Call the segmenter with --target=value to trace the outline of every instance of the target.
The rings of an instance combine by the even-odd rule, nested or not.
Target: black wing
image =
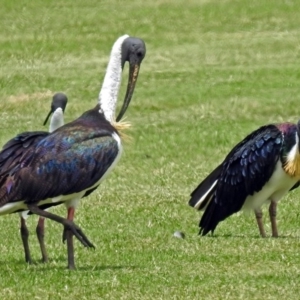
[[[112,136],[112,132],[102,129],[94,129],[92,124],[81,124],[82,122],[78,120],[61,127],[51,134],[40,140],[38,144],[33,146],[25,152],[18,164],[3,176],[0,185],[0,205],[10,202],[22,200],[33,203],[41,200],[58,196],[76,193],[86,189],[92,188],[99,180],[113,163],[119,152],[119,147],[118,143]]]
[[[28,149],[32,148],[41,140],[49,134],[48,132],[40,131],[33,132],[24,132],[19,134],[15,137],[8,141],[3,147],[0,153],[0,177],[16,166],[22,158],[24,153],[28,151]]]
[[[260,128],[249,135],[241,142],[235,146],[231,152],[227,156],[222,164],[223,166],[221,174],[218,181],[216,190],[200,221],[200,233],[204,235],[211,231],[213,232],[218,223],[241,209],[247,197],[261,190],[267,181],[268,182],[274,171],[276,164],[279,159],[283,140],[283,136],[280,130],[274,125],[268,125]]]

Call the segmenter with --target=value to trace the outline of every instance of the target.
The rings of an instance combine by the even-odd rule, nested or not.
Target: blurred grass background
[[[18,1],[2,0],[0,14],[0,145],[21,131],[48,129],[41,126],[48,111],[53,93],[63,90],[69,98],[65,121],[71,121],[96,104],[112,45],[117,37],[125,33],[145,39],[148,52],[142,66],[136,90],[126,116],[133,125],[131,142],[126,142],[124,155],[113,173],[94,194],[83,200],[77,213],[76,220],[96,247],[95,251],[87,251],[76,240],[75,245],[77,272],[66,271],[66,246],[61,243],[62,227],[52,222],[47,222],[46,240],[50,262],[44,265],[39,262],[40,254],[35,235],[36,216],[27,222],[31,230],[31,251],[36,264],[28,266],[24,261],[22,245],[19,234],[19,220],[17,214],[0,217],[0,267],[0,299],[258,299],[299,298],[299,191],[294,191],[280,202],[278,210],[279,239],[260,238],[253,214],[237,214],[223,222],[217,228],[215,237],[197,237],[199,214],[187,205],[189,195],[198,184],[225,156],[232,147],[249,133],[263,124],[286,121],[297,122],[299,118],[300,36],[299,6],[297,1],[261,1],[165,0],[142,1],[48,0]],[[186,232],[186,240],[177,239],[172,236],[176,229]],[[120,99],[124,96],[128,71],[125,69]],[[64,206],[52,211],[65,216]],[[265,225],[270,234],[270,224],[266,213]]]

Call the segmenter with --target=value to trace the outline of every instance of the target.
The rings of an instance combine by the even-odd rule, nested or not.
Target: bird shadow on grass
[[[250,239],[248,238],[255,239],[259,239],[263,240],[268,239],[275,239],[273,240],[280,239],[299,239],[299,236],[285,235],[279,235],[279,237],[273,237],[270,235],[268,235],[265,237],[264,238],[259,235],[251,235],[233,234],[225,234],[221,235],[215,234],[213,235],[207,235],[208,238],[225,238],[223,239],[232,238],[238,238],[243,239],[245,238]]]
[[[82,265],[79,263],[77,263],[76,268],[75,270],[69,270],[66,265],[62,266],[63,265],[51,265],[51,263],[50,263],[40,268],[33,268],[34,272],[46,272],[56,270],[56,271],[60,271],[79,272],[98,272],[110,270],[112,271],[123,270],[132,270],[139,269],[139,267],[138,266],[130,265],[101,265],[97,266],[93,265]]]
[[[12,258],[13,259],[1,260],[0,261],[0,268],[5,266],[12,265],[20,267],[24,266],[24,268],[36,267],[40,265],[44,265],[49,264],[38,260],[33,260],[32,263],[29,263],[25,262],[25,260],[21,258],[20,259]]]
[[[76,268],[75,272],[86,272],[84,271],[94,272],[108,270],[132,270],[140,268],[139,266],[131,265],[100,265],[102,264],[97,265],[92,263],[86,263],[80,259],[76,259],[78,260],[75,260]],[[42,267],[35,270],[40,271],[53,270],[68,271],[67,266],[67,261],[65,256],[64,255],[60,255],[52,259],[50,257],[47,263],[40,262],[42,261],[37,261],[34,265],[34,269],[39,265]]]
[[[91,272],[96,271],[113,270],[135,270],[140,268],[139,266],[129,265],[116,265],[118,266],[112,265],[100,265],[102,266],[87,265],[80,267],[80,264],[77,268],[77,271],[87,271]]]
[[[34,261],[30,264],[26,263],[23,259],[12,259],[10,260],[0,261],[0,268],[8,265],[12,266],[16,266],[18,268],[23,268],[27,270],[31,270],[34,272],[47,272],[56,270],[59,271],[71,271],[67,269],[66,261],[63,265],[59,262],[59,266],[57,263],[58,261],[57,259],[49,260],[49,262],[45,263],[38,260]],[[135,270],[141,267],[134,265],[102,265],[86,264],[78,262],[76,265],[76,269],[75,272],[96,272],[108,270]]]

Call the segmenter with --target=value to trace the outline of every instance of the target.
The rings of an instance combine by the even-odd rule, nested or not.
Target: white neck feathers
[[[64,117],[63,110],[61,108],[57,108],[54,112],[51,118],[50,122],[49,131],[50,133],[54,131],[63,125],[64,125]]]
[[[296,142],[295,144],[290,151],[287,156],[287,160],[289,161],[293,161],[295,160],[298,155],[299,157],[299,140],[298,135],[296,132],[295,137]]]
[[[296,143],[292,148],[290,152],[289,152],[287,156],[286,161],[283,167],[285,171],[289,176],[294,177],[300,178],[300,161],[299,144],[299,140],[297,132],[296,134]]]
[[[115,119],[115,113],[118,95],[119,90],[121,82],[122,70],[121,61],[122,55],[121,51],[122,49],[122,45],[124,40],[130,36],[124,35],[119,37],[114,44],[111,52],[110,57],[105,76],[99,96],[99,103],[102,110],[106,118],[109,122],[113,122]]]

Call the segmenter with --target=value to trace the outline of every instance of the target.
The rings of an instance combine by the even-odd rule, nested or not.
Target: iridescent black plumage
[[[239,211],[243,208],[251,208],[259,211],[261,205],[267,200],[276,202],[298,182],[300,174],[300,169],[293,173],[287,167],[288,165],[292,167],[297,165],[298,157],[294,157],[293,151],[299,152],[298,139],[299,141],[299,124],[284,123],[284,124],[267,125],[260,128],[249,135],[232,149],[223,162],[192,192],[189,204],[198,209],[205,209],[204,213],[200,221],[200,234],[205,235],[210,231],[214,231],[219,222],[224,220],[231,215]]]
[[[0,153],[0,177],[10,169],[19,164],[20,160],[21,160],[24,153],[38,142],[49,134],[48,132],[40,131],[34,132],[24,132],[19,134],[15,137],[7,142],[3,147]]]
[[[23,152],[23,156],[15,166],[1,178],[0,185],[0,207],[7,203],[15,202],[23,200],[27,203],[34,203],[60,195],[67,195],[80,192],[93,186],[100,179],[117,156],[119,150],[117,141],[112,137],[113,133],[117,133],[114,127],[104,118],[103,114],[99,114],[99,106],[85,113],[78,119],[58,129],[52,134],[40,139],[33,149],[31,148]],[[85,127],[84,131],[79,129]]]

